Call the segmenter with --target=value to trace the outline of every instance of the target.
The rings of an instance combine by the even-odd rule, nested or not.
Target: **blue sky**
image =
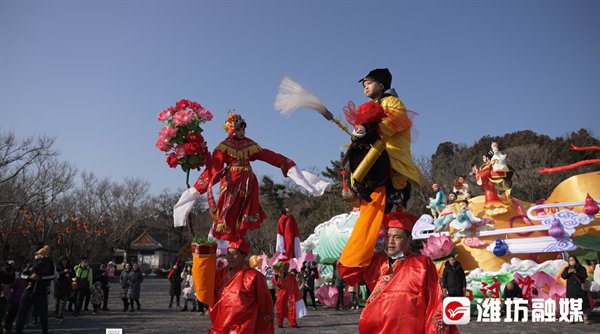
[[[310,88],[336,114],[350,100],[360,103],[365,101],[358,79],[375,67],[388,67],[394,75],[393,85],[408,108],[421,114],[416,121],[419,137],[412,150],[415,156],[431,155],[442,141],[472,144],[483,135],[497,135],[527,129],[557,137],[583,127],[600,134],[600,1],[119,1],[0,1],[0,132],[13,131],[20,137],[38,134],[56,135],[62,158],[85,170],[119,181],[128,175],[150,180],[153,192],[184,187],[184,172],[168,168],[163,154],[153,146],[162,124],[156,120],[157,113],[182,98],[196,100],[214,113],[215,119],[203,126],[210,150],[226,136],[222,128],[228,109],[235,108],[248,122],[247,135],[263,146],[291,157],[302,169],[322,169],[336,158],[349,137],[314,112],[300,109],[288,119],[278,114],[272,107],[280,80],[286,74]],[[255,173],[279,178],[281,172],[263,163],[254,163]]]

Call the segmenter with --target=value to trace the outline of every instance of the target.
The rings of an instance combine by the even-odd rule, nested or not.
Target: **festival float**
[[[566,253],[593,256],[600,251],[600,217],[599,213],[600,183],[600,172],[592,172],[569,177],[556,186],[545,201],[536,203],[523,201],[510,195],[511,183],[506,177],[507,171],[494,171],[493,164],[501,153],[490,151],[489,155],[485,156],[482,167],[474,167],[472,174],[485,191],[485,195],[473,197],[459,192],[460,200],[449,204],[437,211],[437,217],[427,214],[421,216],[412,232],[413,239],[423,241],[422,254],[432,258],[441,276],[445,262],[450,254],[454,254],[467,272],[467,295],[471,298],[500,298],[504,284],[514,280],[522,290],[525,299],[540,298],[557,300],[565,296],[565,281],[559,276],[566,265]],[[330,262],[338,258],[350,235],[359,213],[354,211],[336,216],[315,228],[315,232],[301,244],[304,250],[313,252],[318,261]],[[331,274],[331,266],[323,266],[322,273],[326,277]],[[448,197],[455,201],[456,191]],[[555,170],[564,170],[573,166],[566,166]],[[544,172],[553,169],[544,169],[539,172]]]

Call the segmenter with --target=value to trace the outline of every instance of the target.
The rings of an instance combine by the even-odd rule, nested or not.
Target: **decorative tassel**
[[[340,173],[342,176],[343,192],[348,192],[348,187],[346,179],[346,174],[348,173],[344,170],[343,169]]]
[[[289,117],[292,113],[298,109],[303,108],[311,109],[317,111],[328,120],[333,120],[333,115],[327,109],[319,98],[303,87],[286,76],[282,80],[279,87],[279,92],[276,97],[275,104],[275,109],[279,111],[281,114]]]
[[[338,119],[334,118],[333,114],[329,111],[319,98],[303,87],[288,77],[284,77],[281,82],[278,93],[275,100],[274,107],[284,116],[288,117],[295,111],[299,109],[311,109],[317,111],[324,117],[338,126],[342,130],[349,135],[351,134],[346,126]]]

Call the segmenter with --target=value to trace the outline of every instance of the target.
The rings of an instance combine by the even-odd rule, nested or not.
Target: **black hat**
[[[363,78],[358,81],[362,82],[366,80],[372,80],[376,81],[380,83],[384,86],[384,90],[387,90],[391,88],[392,76],[390,72],[387,68],[384,68],[380,69],[375,69],[371,71]]]
[[[491,151],[489,151],[484,155],[486,156],[490,159],[494,156],[494,152],[490,150]]]

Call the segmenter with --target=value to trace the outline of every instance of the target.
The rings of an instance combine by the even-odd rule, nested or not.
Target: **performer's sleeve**
[[[301,246],[300,247],[299,231],[298,226],[295,217],[292,215],[290,215],[290,223],[293,229],[293,236],[292,241],[294,245],[295,257],[300,257],[302,253]]]
[[[396,133],[412,128],[412,122],[408,116],[406,108],[399,98],[387,98],[382,101],[382,106],[386,115],[379,124],[379,129],[383,137],[390,137]]]
[[[458,330],[455,325],[448,325],[444,324],[442,311],[443,305],[443,295],[440,287],[439,278],[436,268],[431,259],[427,258],[425,260],[425,275],[426,275],[423,286],[423,292],[425,295],[425,305],[426,309],[425,316],[425,329],[424,333],[458,333]]]
[[[281,215],[278,221],[278,229],[276,243],[276,252],[285,253],[285,241],[284,237],[285,233],[285,224],[286,216],[282,215]]]
[[[294,282],[292,283],[293,287],[293,291],[295,303],[295,311],[297,319],[303,318],[303,317],[307,315],[307,309],[302,297],[301,291],[296,280],[297,279],[293,279]]]
[[[273,301],[270,292],[266,283],[266,278],[262,274],[258,273],[255,278],[255,283],[256,295],[258,306],[258,312],[256,324],[256,333],[274,333],[273,318]]]
[[[339,262],[337,270],[338,273],[348,285],[352,286],[360,283],[364,281],[372,292],[379,278],[382,261],[388,259],[381,253],[377,253],[373,258],[369,265],[365,267],[349,267],[345,266]]]
[[[289,216],[290,220],[290,223],[293,229],[294,236],[299,236],[299,231],[297,223],[295,217],[292,215]]]
[[[288,170],[292,167],[296,165],[293,161],[282,155],[267,149],[263,149],[258,152],[254,153],[250,158],[251,161],[256,160],[260,160],[270,164],[281,169],[284,176],[287,176]]]
[[[222,169],[225,161],[225,157],[224,153],[220,150],[215,149],[211,157],[206,161],[206,167],[204,171],[198,178],[193,187],[196,188],[200,194],[204,194],[207,190],[212,177]]]

